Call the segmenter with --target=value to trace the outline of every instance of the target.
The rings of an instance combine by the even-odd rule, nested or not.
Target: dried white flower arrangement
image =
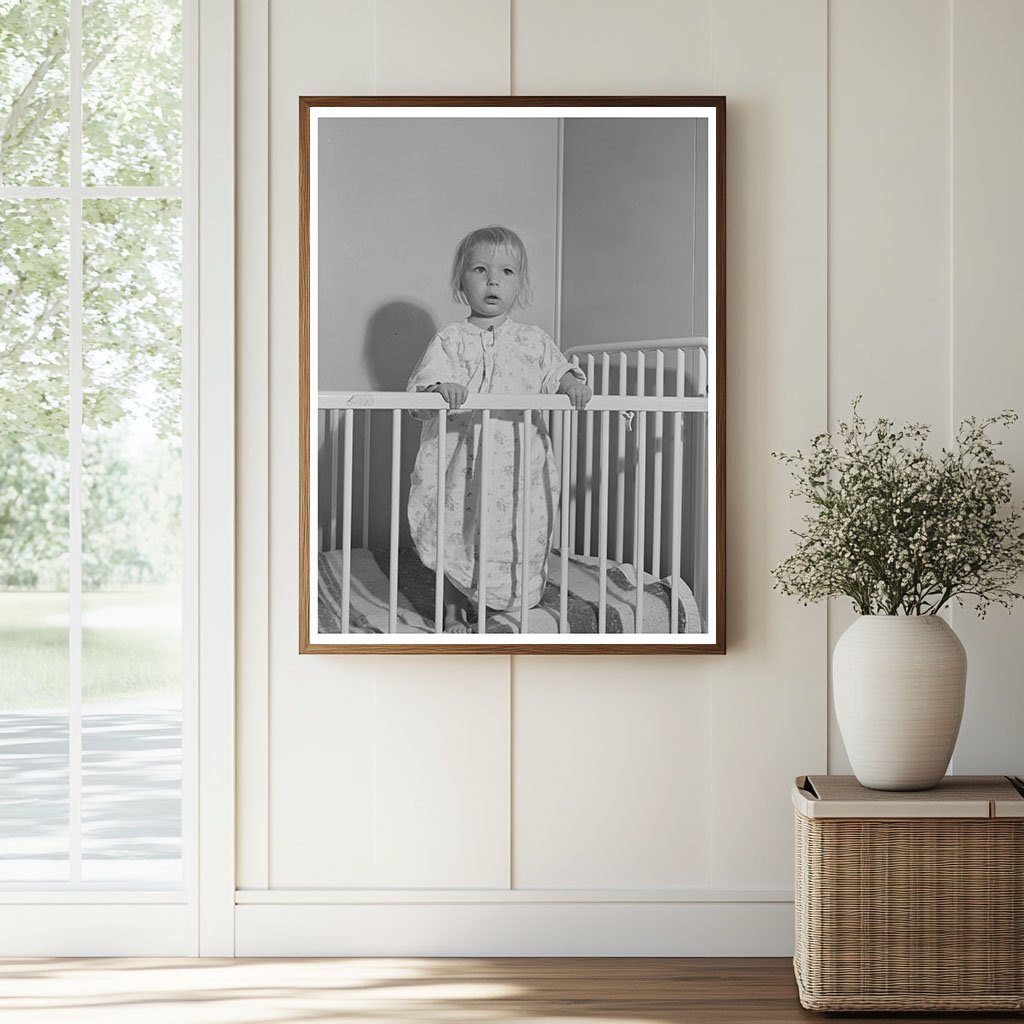
[[[854,400],[851,423],[839,423],[837,434],[825,433],[814,437],[809,452],[771,453],[788,466],[797,486],[791,491],[811,504],[794,553],[773,570],[776,588],[807,603],[835,596],[850,596],[860,615],[935,614],[952,599],[972,598],[981,618],[992,604],[1009,607],[1024,595],[1014,589],[1024,568],[1024,517],[1012,501],[1009,465],[995,455],[1000,443],[987,436],[991,426],[1009,427],[1019,418],[1012,410],[982,419],[967,418],[960,425],[953,448],[932,456],[925,449],[930,427],[913,422],[897,429],[889,419],[879,419],[871,428],[858,413],[859,397]]]

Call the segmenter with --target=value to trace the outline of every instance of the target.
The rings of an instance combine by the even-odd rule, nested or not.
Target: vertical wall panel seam
[[[714,22],[715,0],[709,0],[708,31],[708,50],[709,54],[708,65],[709,66],[711,90],[712,94],[717,94],[717,90],[715,86],[714,47]]]
[[[505,659],[506,675],[506,708],[508,745],[506,757],[507,769],[506,795],[507,801],[507,855],[506,876],[509,889],[515,888],[515,773],[516,767],[514,718],[515,714],[514,679],[515,657],[510,655]],[[555,343],[560,348],[561,310],[561,241],[560,206],[556,206],[556,283],[554,321]],[[514,61],[515,57],[514,26],[514,0],[507,0],[508,12],[508,79],[509,95],[515,95]],[[556,204],[560,203],[561,155],[561,135],[559,130],[557,161],[558,189]]]
[[[379,817],[378,813],[379,801],[379,678],[375,675],[373,682],[372,722],[373,726],[373,752],[371,765],[372,777],[370,785],[372,794],[371,809],[372,832],[371,837],[371,878],[373,887],[379,886]]]
[[[378,96],[380,92],[379,83],[379,0],[375,0],[373,7],[372,32],[372,42],[373,64],[372,68],[373,78],[373,94]]]
[[[948,108],[947,129],[948,133],[947,146],[948,167],[947,184],[948,191],[947,224],[948,258],[948,325],[947,348],[948,404],[947,442],[952,443],[954,431],[955,389],[954,364],[955,350],[954,323],[955,270],[954,249],[955,242],[954,229],[954,181],[955,167],[954,163],[955,147],[954,141],[955,123],[955,91],[954,0],[947,0],[948,61],[947,76],[947,96]]]
[[[515,740],[514,695],[514,677],[513,673],[514,659],[510,656],[506,661],[507,669],[506,708],[508,744],[507,762],[508,768],[507,791],[508,795],[507,808],[507,886],[510,890],[515,888],[514,831],[515,788],[514,781],[514,758],[513,753]]]
[[[557,348],[562,349],[562,323],[563,301],[562,303],[564,240],[563,222],[564,210],[564,118],[556,118],[556,167],[555,198],[555,281],[554,340]]]
[[[708,757],[711,768],[707,773],[707,805],[708,809],[707,824],[708,885],[713,887],[715,878],[715,845],[716,821],[714,812],[715,802],[714,776],[715,754],[715,714],[716,704],[715,669],[711,668],[709,675],[710,685],[708,716],[709,737],[708,742]],[[710,91],[712,95],[717,95],[718,91],[715,87],[713,29],[715,0],[708,0],[708,31],[707,36],[708,58],[708,72]],[[711,304],[717,300],[715,295],[708,294],[707,321],[710,329]],[[711,171],[709,166],[707,188],[709,196],[712,185]],[[707,244],[710,249],[710,224],[709,222]],[[709,126],[708,151],[711,144],[711,130]],[[728,281],[726,281],[726,292],[728,295]],[[728,237],[726,237],[726,249],[728,249]],[[728,226],[728,209],[726,222]],[[714,179],[717,184],[717,173]],[[728,187],[726,193],[728,203]]]
[[[955,300],[954,219],[955,91],[954,0],[947,0],[947,130],[948,134],[947,143],[947,219],[948,270],[947,323],[947,377],[948,381],[947,398],[948,403],[947,422],[947,442],[951,447],[955,429],[954,421],[955,407],[955,337],[954,324]],[[955,627],[957,616],[955,602],[950,602],[948,616],[950,624]],[[947,772],[956,775],[956,745]]]
[[[831,225],[832,197],[831,183],[832,179],[831,66],[831,28],[832,0],[828,0],[825,10],[825,120],[826,124],[825,141],[825,309],[825,430],[831,429],[830,358],[832,341],[831,334],[831,305],[832,247]],[[831,628],[833,604],[831,599],[825,599],[825,628],[824,641],[826,696],[824,712],[825,756],[825,771],[829,770],[832,750],[831,722],[832,678],[829,644]]]
[[[829,429],[831,412],[829,387],[831,343],[830,333],[831,315],[831,270],[832,266],[831,203],[831,30],[832,1],[828,0],[824,12],[824,37],[823,41],[825,57],[824,90],[825,120],[825,140],[824,224],[825,234],[824,329],[825,345],[824,362],[825,430]],[[830,602],[826,600],[824,631],[822,640],[825,684],[824,719],[822,724],[824,732],[824,764],[819,767],[828,772],[831,749],[830,723],[831,671],[831,656],[829,640],[831,627],[831,613]]]
[[[509,890],[515,887],[515,787],[514,780],[515,776],[514,681],[515,656],[510,655],[505,659],[506,679],[506,711],[508,744],[506,756],[507,772],[507,832],[506,836],[507,854],[506,877]],[[510,96],[515,95],[514,61],[515,57],[514,24],[514,0],[507,0],[508,28],[507,52],[508,56],[508,92]],[[560,256],[561,232],[560,209],[556,216],[556,261],[558,259],[555,304],[555,342],[560,348],[560,293],[561,275]],[[559,150],[559,179],[561,174],[561,154]]]
[[[269,484],[270,435],[270,346],[269,341],[270,291],[270,241],[272,226],[270,211],[271,152],[269,127],[271,60],[270,0],[264,0],[261,12],[262,29],[266,37],[266,49],[262,55],[265,69],[264,91],[262,97],[263,119],[266,124],[266,148],[264,214],[266,218],[266,251],[261,262],[267,303],[267,332],[264,339],[267,388],[265,393],[266,409],[265,433],[262,439],[267,464],[266,513],[268,532],[265,555],[267,562],[266,579],[270,581],[270,544],[271,494]],[[271,864],[271,769],[270,700],[270,622],[268,594],[265,628],[265,673],[262,681],[263,720],[261,724],[261,741],[266,744],[265,787],[265,806],[263,827],[265,831],[265,853],[264,884],[269,889],[272,875]]]
[[[947,314],[948,318],[947,353],[948,399],[947,443],[952,443],[954,431],[955,389],[954,364],[955,349],[954,326],[954,282],[955,272],[954,249],[954,172],[955,91],[954,0],[947,0],[948,61],[947,76],[947,98],[948,108],[947,129],[948,133],[947,144],[948,172],[947,176],[948,202],[947,210],[948,278]]]

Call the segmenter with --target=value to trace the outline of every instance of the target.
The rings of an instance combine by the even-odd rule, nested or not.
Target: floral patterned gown
[[[568,361],[542,329],[509,320],[495,328],[479,328],[466,320],[447,325],[434,336],[408,382],[407,391],[421,391],[441,382],[458,382],[474,393],[529,395],[556,393],[564,373],[572,372],[585,382],[585,375]],[[494,411],[490,414],[486,604],[493,609],[512,609],[522,600],[522,412]],[[444,538],[445,546],[444,573],[472,603],[478,600],[479,570],[478,558],[481,412],[451,412],[447,418]],[[541,413],[532,415],[528,602],[531,607],[540,601],[545,587],[553,521],[558,509],[559,483],[551,443]],[[412,537],[422,563],[436,569],[438,424],[436,414],[424,413],[407,511]]]

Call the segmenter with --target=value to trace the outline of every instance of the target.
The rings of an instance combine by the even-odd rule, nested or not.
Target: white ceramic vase
[[[854,773],[864,787],[882,790],[922,790],[936,786],[945,774],[955,745],[963,713],[967,662],[963,646],[949,625],[936,615],[910,616],[861,615],[840,638],[833,653],[833,690],[836,715]]]

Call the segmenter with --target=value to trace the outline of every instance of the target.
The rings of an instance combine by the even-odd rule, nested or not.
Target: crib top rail
[[[575,345],[564,350],[563,353],[566,357],[592,355],[659,351],[668,352],[674,350],[707,350],[709,340],[705,337],[690,337],[688,338],[676,338]]]
[[[362,392],[322,391],[318,394],[318,409],[450,410],[441,395],[430,392]],[[586,406],[586,411],[708,413],[708,399],[702,396],[688,397],[595,395]],[[507,394],[481,394],[470,394],[458,411],[489,410],[507,411],[572,410],[569,400],[565,395]]]

